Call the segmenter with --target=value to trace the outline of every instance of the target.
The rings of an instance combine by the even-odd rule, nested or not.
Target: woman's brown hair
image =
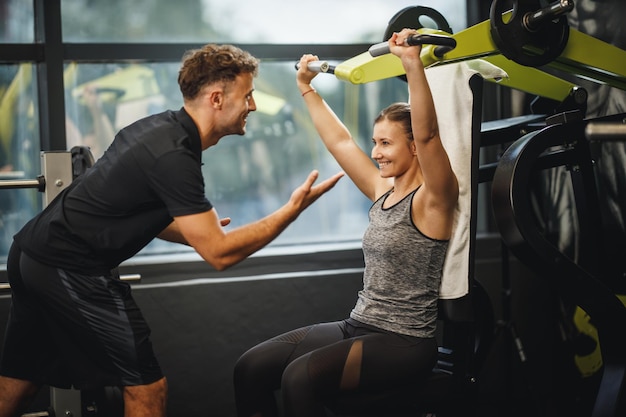
[[[382,110],[380,112],[373,122],[375,124],[383,120],[387,120],[399,123],[403,128],[409,140],[413,141],[413,136],[411,120],[411,113],[409,103],[398,102],[390,105]]]

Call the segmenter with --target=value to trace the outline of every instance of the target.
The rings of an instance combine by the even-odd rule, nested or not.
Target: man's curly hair
[[[218,82],[232,82],[239,75],[243,73],[251,73],[255,77],[258,73],[259,61],[249,53],[231,45],[222,45],[208,44],[199,49],[191,50],[185,53],[178,77],[178,83],[182,94],[185,99],[194,99],[203,87]]]

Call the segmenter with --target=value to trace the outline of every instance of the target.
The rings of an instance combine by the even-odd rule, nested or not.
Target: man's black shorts
[[[114,273],[104,276],[86,275],[44,265],[27,256],[14,243],[9,254],[7,270],[12,292],[12,304],[0,364],[0,374],[11,377],[62,388],[73,386],[78,389],[105,386],[124,386],[149,384],[163,377],[162,372],[154,354],[149,336],[150,330],[132,296],[129,284],[119,280],[119,275]]]

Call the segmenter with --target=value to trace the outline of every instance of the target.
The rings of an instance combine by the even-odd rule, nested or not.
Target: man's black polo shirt
[[[174,216],[194,214],[210,210],[212,206],[205,196],[204,182],[201,170],[201,143],[197,128],[185,110],[168,111],[142,119],[121,130],[103,156],[83,175],[76,180],[15,236],[16,242],[25,253],[44,264],[87,273],[102,273],[115,267],[138,252],[171,222]]]

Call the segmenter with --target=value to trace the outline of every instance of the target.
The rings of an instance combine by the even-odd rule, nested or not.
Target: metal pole
[[[593,141],[626,141],[626,120],[624,123],[614,122],[592,122],[588,123],[585,129],[585,135],[588,140]]]
[[[0,189],[7,189],[30,188],[36,188],[41,192],[45,187],[45,181],[43,176],[41,176],[36,179],[24,180],[16,180],[18,179],[10,180],[0,180]]]

